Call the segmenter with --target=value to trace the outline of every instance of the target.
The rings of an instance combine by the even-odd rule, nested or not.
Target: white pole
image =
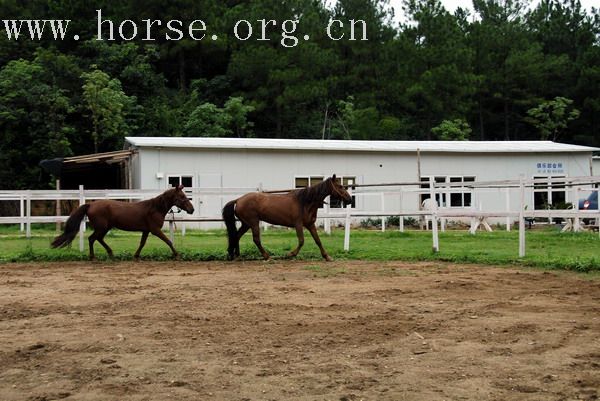
[[[55,224],[57,234],[58,233],[59,233],[61,228],[61,224],[59,220],[61,213],[60,189],[60,179],[56,179],[57,200],[56,201],[56,214],[57,220]]]
[[[19,202],[20,220],[20,230],[22,233],[25,229],[25,212],[24,208],[25,208],[24,202],[24,198],[21,194]]]
[[[174,222],[171,218],[171,220],[169,220],[169,227],[170,239],[173,244],[174,242]]]
[[[597,208],[598,216],[596,220],[596,225],[598,225],[598,230],[599,236],[600,238],[600,206]],[[596,187],[597,197],[598,198],[600,198],[600,187],[599,185],[597,189]]]
[[[85,218],[81,221],[80,225],[79,234],[79,248],[80,252],[84,252],[84,238],[86,227]],[[79,185],[79,206],[85,205],[84,187],[83,185]]]
[[[400,232],[404,232],[404,217],[405,216],[401,215],[399,217],[399,230]],[[400,195],[399,201],[400,211],[402,214],[403,210],[403,192],[402,188],[400,188],[400,192],[399,197]]]
[[[384,232],[385,232],[386,226],[386,218],[385,216],[381,216],[381,231]],[[381,196],[381,209],[384,214],[385,212],[385,207],[384,194],[382,191],[380,198]]]
[[[525,222],[524,218],[525,202],[525,188],[522,176],[519,185],[520,193],[520,197],[519,220],[519,257],[525,257]]]
[[[506,208],[506,213],[510,212],[510,192],[509,188],[505,188],[504,190],[505,194]],[[506,220],[506,231],[509,232],[511,231],[511,220],[510,216],[507,215]]]
[[[351,205],[347,205],[346,208],[345,228],[344,237],[344,249],[345,251],[349,251],[350,247],[350,214],[351,208],[350,210]]]
[[[330,235],[331,233],[331,222],[330,218],[324,218],[324,230],[326,234]],[[330,211],[329,200],[330,202],[330,198],[329,196],[325,205],[324,210],[326,215],[329,215]]]
[[[439,243],[438,230],[437,223],[438,225],[437,212],[437,203],[435,195],[434,182],[434,177],[431,177],[429,182],[430,186],[430,196],[433,202],[433,207],[431,219],[432,221],[432,230],[433,242],[432,251],[435,253],[439,252]]]
[[[574,209],[577,214],[579,210],[579,201],[578,203],[579,192],[580,188],[574,186],[573,189],[572,194],[574,193],[573,205],[573,209]],[[573,232],[577,232],[581,231],[580,219],[577,215],[574,217]]]
[[[31,238],[31,194],[28,190],[26,197],[26,238]]]

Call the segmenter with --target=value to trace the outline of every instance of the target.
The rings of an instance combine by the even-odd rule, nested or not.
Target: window
[[[441,192],[436,190],[436,200],[439,206],[444,207],[448,206],[453,207],[470,207],[472,202],[472,192],[467,190],[464,186],[454,186],[450,187],[444,187]],[[451,184],[475,182],[475,176],[434,176],[434,182],[438,184],[453,183]],[[420,182],[422,182],[420,188],[425,191],[429,191],[430,186],[429,182],[432,177],[421,177]],[[429,192],[420,193],[420,206],[425,200],[430,198]]]
[[[448,188],[450,200],[450,207],[471,207],[471,202],[472,196],[471,189],[469,189],[464,186],[453,186]],[[474,182],[476,177],[470,176],[466,176],[464,177],[449,177],[449,182],[454,184],[459,183],[465,184]]]
[[[534,183],[533,195],[534,205],[534,209],[549,209],[552,205],[556,206],[566,203],[566,195],[565,184],[561,182],[552,184],[550,180],[554,178],[564,178],[564,176],[534,176],[533,179],[548,179],[547,183],[542,182]]]
[[[186,188],[191,188],[193,185],[193,177],[190,175],[172,175],[168,176],[168,181],[169,187],[175,187],[179,185],[183,185]]]
[[[324,176],[301,176],[295,178],[295,188],[298,189],[316,185],[324,181]],[[342,208],[346,206],[343,202],[341,198],[335,197],[334,195],[330,196],[329,204],[331,208]],[[342,185],[349,187],[354,190],[353,184],[356,184],[356,177],[338,177],[341,181]],[[355,196],[352,196],[351,208],[355,208]]]
[[[180,185],[184,185],[184,192],[188,195],[188,199],[193,203],[192,194],[193,180],[193,176],[189,175],[169,175],[167,178],[168,182],[168,186],[171,188]],[[177,212],[177,208],[172,208],[173,211]]]
[[[341,198],[331,194],[329,203],[331,208],[342,208],[346,207],[346,205]],[[356,177],[341,177],[341,182],[345,187],[353,192],[355,188],[353,184],[356,184]],[[350,208],[356,208],[356,199],[354,195],[351,195],[352,199],[350,203]]]

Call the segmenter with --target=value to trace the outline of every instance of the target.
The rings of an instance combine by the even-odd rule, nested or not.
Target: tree
[[[135,98],[127,96],[122,90],[120,80],[111,77],[100,69],[96,69],[88,73],[83,73],[81,77],[84,81],[83,90],[83,97],[85,102],[86,108],[90,111],[92,123],[92,128],[91,135],[94,147],[94,152],[98,152],[101,144],[106,141],[110,140],[114,142],[121,143],[123,138],[129,133],[130,128],[126,121],[126,116],[135,103]]]
[[[467,122],[463,119],[456,119],[454,120],[445,120],[441,122],[437,127],[432,128],[432,132],[438,139],[446,141],[468,141],[470,137],[472,130]]]
[[[211,103],[203,103],[193,111],[184,127],[184,133],[188,136],[221,137],[225,137],[231,135],[232,131],[229,127],[231,123],[231,117],[222,109]]]
[[[579,110],[572,108],[573,100],[562,97],[557,97],[552,100],[543,102],[537,107],[529,109],[527,113],[528,117],[527,121],[537,128],[540,133],[540,139],[556,141],[560,135],[567,127],[570,121],[577,119],[580,114]]]
[[[47,183],[39,181],[40,173],[38,163],[43,159],[69,156],[71,152],[69,137],[73,132],[72,126],[66,122],[72,110],[69,100],[64,90],[54,85],[40,64],[35,61],[17,60],[10,62],[0,70],[0,138],[0,188],[6,189],[29,188],[45,188]]]
[[[476,77],[473,71],[473,51],[468,45],[463,27],[465,22],[460,13],[456,15],[450,14],[443,6],[439,0],[405,0],[404,9],[413,24],[406,26],[402,34],[407,37],[412,46],[409,62],[410,67],[409,84],[405,92],[405,106],[408,112],[413,115],[421,137],[425,136],[430,139],[431,128],[442,120],[467,115],[473,106],[472,97],[475,92]]]
[[[224,112],[229,116],[229,120],[232,132],[238,137],[246,137],[249,133],[249,129],[253,126],[252,122],[248,121],[248,114],[254,111],[255,107],[244,103],[244,99],[241,97],[231,97],[226,101],[224,108]]]

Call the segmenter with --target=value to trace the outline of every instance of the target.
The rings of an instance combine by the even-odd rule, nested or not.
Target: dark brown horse
[[[351,197],[344,187],[339,183],[335,175],[312,187],[295,190],[285,194],[249,193],[226,204],[221,212],[227,228],[229,241],[228,256],[230,260],[239,257],[239,240],[248,230],[252,229],[253,239],[265,260],[269,260],[269,255],[262,246],[260,239],[259,220],[272,224],[296,228],[299,246],[287,255],[292,258],[297,255],[304,243],[304,237],[303,228],[307,228],[318,246],[324,259],[328,261],[332,260],[323,247],[319,238],[315,224],[318,208],[322,206],[325,198],[330,195],[335,195],[347,202],[351,202]],[[241,221],[241,228],[237,230],[235,221],[236,217]]]
[[[146,242],[149,232],[163,240],[170,248],[175,258],[179,256],[172,243],[161,230],[167,213],[174,205],[191,214],[195,210],[183,190],[183,186],[179,185],[152,199],[131,203],[112,200],[99,200],[89,204],[84,204],[72,212],[65,225],[64,233],[54,239],[51,245],[54,248],[63,247],[71,243],[77,234],[81,222],[87,214],[90,226],[95,230],[89,237],[89,253],[90,259],[95,259],[93,245],[96,240],[105,248],[109,256],[113,257],[112,249],[105,243],[104,238],[108,231],[113,228],[129,231],[142,231],[142,236],[140,244],[135,254],[135,259],[139,258],[140,253]]]

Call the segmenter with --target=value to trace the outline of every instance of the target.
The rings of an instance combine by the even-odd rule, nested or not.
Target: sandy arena
[[[142,262],[138,263],[57,263],[0,265],[0,400],[239,400],[597,400],[600,394],[600,279],[590,280],[574,274],[437,263],[369,262],[314,262],[280,261],[266,263],[254,261],[243,263],[208,262],[204,263]]]

